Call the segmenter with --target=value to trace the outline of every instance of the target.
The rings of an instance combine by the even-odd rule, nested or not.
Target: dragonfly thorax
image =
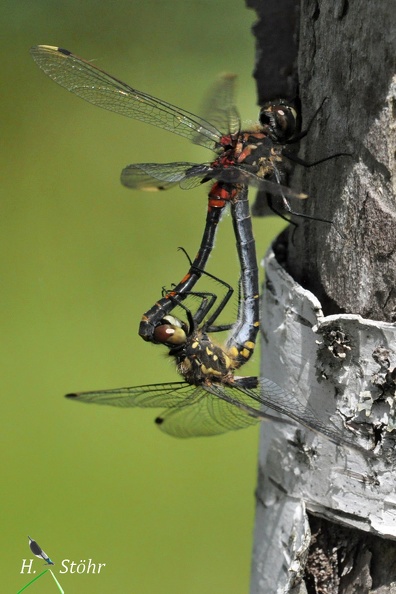
[[[246,176],[252,174],[258,178],[269,178],[273,176],[275,163],[278,164],[282,161],[282,155],[283,145],[278,142],[267,133],[263,132],[259,125],[256,131],[241,131],[233,141],[233,147],[227,147],[215,160],[211,166],[213,171],[212,175],[208,175],[205,181],[211,178],[223,179],[221,172],[227,170],[227,182],[232,184],[245,183],[254,183],[253,179]]]
[[[170,350],[170,354],[176,358],[177,366],[179,372],[189,384],[199,385],[209,382],[229,382],[233,375],[234,366],[233,361],[221,347],[213,343],[207,334],[201,331],[196,331],[188,339],[184,347]]]

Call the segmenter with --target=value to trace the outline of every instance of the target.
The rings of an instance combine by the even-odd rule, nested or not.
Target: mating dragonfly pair
[[[183,162],[165,164],[145,163],[129,165],[121,172],[121,181],[126,187],[142,190],[164,190],[178,184],[185,190],[209,181],[213,184],[209,192],[206,222],[199,250],[187,273],[178,284],[145,313],[140,324],[139,334],[144,339],[167,347],[185,381],[108,390],[75,393],[66,395],[77,401],[123,407],[150,407],[167,409],[155,420],[165,433],[180,437],[211,435],[245,427],[270,417],[262,409],[268,407],[307,427],[323,434],[333,441],[351,443],[335,428],[330,428],[294,396],[266,378],[236,376],[235,372],[252,356],[259,328],[259,286],[256,253],[247,196],[249,184],[281,197],[285,211],[294,214],[287,199],[291,197],[306,198],[305,194],[298,193],[283,185],[282,164],[285,157],[300,161],[287,151],[287,146],[303,137],[307,132],[297,133],[297,116],[293,107],[282,101],[266,104],[260,111],[258,124],[249,130],[241,131],[240,120],[233,100],[234,76],[223,77],[213,91],[210,118],[213,123],[131,87],[64,49],[48,46],[36,46],[31,49],[32,57],[44,72],[57,83],[89,102],[122,115],[146,122],[175,133],[215,152],[217,157],[209,163],[199,164]],[[227,291],[217,306],[215,294],[195,291],[195,284],[205,272],[222,212],[230,204],[241,272],[239,312],[230,336],[224,346],[217,346],[208,334],[232,328],[214,325],[234,291],[230,286],[220,281]],[[183,303],[186,298],[193,295],[201,301],[193,314]],[[170,314],[178,305],[185,313],[186,322]]]

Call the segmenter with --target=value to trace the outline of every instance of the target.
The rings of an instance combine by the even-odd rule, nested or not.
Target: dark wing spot
[[[31,550],[35,555],[39,555],[43,552],[42,551],[39,545],[33,540],[31,540],[31,541],[29,544]]]
[[[71,52],[70,51],[63,48],[58,47],[58,52],[63,54],[67,56],[71,55]]]

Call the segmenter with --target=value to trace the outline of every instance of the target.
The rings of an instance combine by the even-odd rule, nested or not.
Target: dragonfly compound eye
[[[297,113],[294,108],[286,104],[280,102],[276,104],[267,104],[260,109],[259,120],[264,127],[268,129],[268,133],[277,141],[282,141],[290,139],[294,134],[296,130]]]
[[[155,328],[153,336],[155,342],[168,345],[176,346],[185,344],[187,340],[187,336],[184,328],[178,325],[174,324],[161,324]]]

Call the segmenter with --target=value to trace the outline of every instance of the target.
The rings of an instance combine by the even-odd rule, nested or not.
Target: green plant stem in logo
[[[64,594],[64,591],[55,576],[51,569],[45,569],[45,570],[35,577],[27,584],[21,589],[16,593],[18,594],[22,593],[25,590],[32,584],[46,573],[49,571],[58,587],[59,591],[63,594]]]
[[[34,582],[44,575],[49,570],[45,569],[44,571],[34,578],[26,585],[20,590],[16,593],[19,594],[25,590]]]
[[[64,591],[55,576],[51,569],[48,569],[48,570],[51,574],[61,593],[62,594],[64,594]]]

